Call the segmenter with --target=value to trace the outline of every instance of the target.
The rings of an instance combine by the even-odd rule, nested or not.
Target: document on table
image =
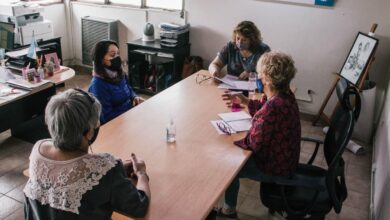
[[[0,84],[0,104],[5,103],[3,102],[9,101],[23,95],[27,93],[28,91],[17,89],[12,88],[5,84],[1,83]]]
[[[226,125],[230,127],[233,133],[245,131],[249,131],[250,128],[252,124],[251,121],[251,116],[247,113],[243,111],[239,111],[241,112],[237,112],[221,113],[217,115],[223,120],[221,120],[211,121],[211,122],[219,134],[223,134],[223,133],[219,128],[216,123],[218,122],[222,122]]]
[[[10,86],[16,88],[27,90],[32,90],[47,83],[52,83],[48,80],[41,80],[41,82],[37,83],[29,82],[20,78],[16,78],[18,79],[12,79],[7,81],[6,83]]]
[[[251,119],[251,117],[247,112],[243,111],[237,111],[239,112],[235,112],[221,113],[217,115],[223,120],[227,122],[241,120]]]
[[[217,77],[213,77],[216,79],[229,86],[234,87],[235,87],[235,82],[238,81],[238,77],[230,75],[226,74],[228,75],[225,75],[225,76],[221,78]]]
[[[255,90],[256,88],[256,83],[251,82],[247,81],[243,81],[238,79],[238,77],[230,75],[227,75],[221,78],[216,77],[214,78],[222,82],[218,87],[218,88],[222,89],[226,89],[245,90]]]
[[[221,130],[217,124],[217,123],[221,123],[225,125],[227,127],[229,127],[229,125],[225,122],[222,120],[215,120],[211,121],[211,123],[216,130],[217,130],[218,134],[222,135],[223,134],[227,134],[225,133]],[[231,129],[231,133],[233,134],[237,132],[236,131]]]

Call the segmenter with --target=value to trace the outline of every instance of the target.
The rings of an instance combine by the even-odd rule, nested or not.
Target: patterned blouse
[[[227,70],[228,74],[236,76],[239,76],[244,70],[248,72],[256,72],[256,65],[261,55],[270,50],[269,46],[263,43],[260,44],[258,48],[252,55],[247,58],[242,57],[242,56],[239,51],[239,49],[235,46],[233,42],[229,42],[217,55],[220,60],[226,65],[227,65]]]
[[[273,97],[269,100],[250,100],[248,107],[250,112],[253,117],[252,126],[244,140],[244,144],[237,144],[241,147],[252,150],[258,167],[263,173],[270,175],[285,176],[291,174],[296,168],[299,160],[300,150],[301,127],[300,123],[299,110],[293,93],[283,93]]]
[[[127,177],[122,162],[111,155],[106,153],[102,154],[87,154],[70,160],[62,161],[57,161],[49,159],[40,154],[39,148],[42,143],[49,140],[43,140],[36,143],[30,156],[30,164],[29,169],[30,177],[24,189],[25,197],[25,220],[40,219],[92,219],[96,220],[110,219],[113,212],[115,210],[121,213],[135,217],[141,217],[146,214],[149,204],[149,199],[143,191],[137,189]]]

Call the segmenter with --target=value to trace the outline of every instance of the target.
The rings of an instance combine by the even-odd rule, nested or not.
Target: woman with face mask
[[[109,121],[144,101],[142,98],[137,96],[129,84],[127,75],[124,74],[122,69],[118,46],[116,42],[108,40],[104,40],[97,43],[92,51],[93,69],[93,77],[89,87],[89,92],[95,95],[102,105],[102,112],[100,119],[101,125]]]
[[[149,205],[150,197],[149,179],[146,173],[145,163],[132,154],[129,161],[124,162],[107,153],[94,154],[87,151],[98,136],[100,123],[99,118],[101,106],[98,100],[90,94],[78,89],[70,89],[52,97],[47,105],[45,112],[45,119],[51,138],[38,141],[34,146],[30,156],[29,179],[24,189],[25,197],[25,219],[96,219],[110,219],[114,210],[135,217],[143,217],[146,213]]]
[[[261,55],[270,50],[269,46],[263,43],[261,37],[261,33],[252,21],[241,21],[236,27],[233,32],[232,41],[230,42],[218,53],[216,57],[212,62],[209,67],[209,71],[212,76],[219,77],[223,77],[224,75],[221,71],[224,66],[227,65],[227,73],[234,76],[237,76],[239,79],[244,80],[248,79],[249,73],[252,72],[256,72],[256,64],[259,59]]]

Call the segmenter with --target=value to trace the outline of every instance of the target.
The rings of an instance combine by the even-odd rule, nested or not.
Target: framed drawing
[[[51,53],[45,54],[45,63],[52,62],[50,63],[54,64],[54,71],[56,71],[60,70],[60,63],[56,52]]]
[[[359,32],[349,53],[345,61],[343,66],[340,71],[340,75],[347,80],[353,84],[357,85],[373,54],[376,48],[378,43],[377,39],[360,32]]]

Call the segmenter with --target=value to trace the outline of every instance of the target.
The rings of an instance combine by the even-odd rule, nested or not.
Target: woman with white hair
[[[101,106],[98,100],[90,94],[78,89],[70,89],[51,98],[45,110],[45,121],[52,139],[40,140],[34,146],[30,158],[29,173],[30,177],[24,189],[26,199],[25,204],[25,219],[110,219],[114,210],[134,217],[143,217],[147,211],[150,199],[149,179],[146,173],[145,163],[132,154],[130,161],[123,163],[108,153],[96,154],[89,153],[88,149],[95,140],[99,131],[99,118]],[[136,182],[135,187],[132,182]]]

